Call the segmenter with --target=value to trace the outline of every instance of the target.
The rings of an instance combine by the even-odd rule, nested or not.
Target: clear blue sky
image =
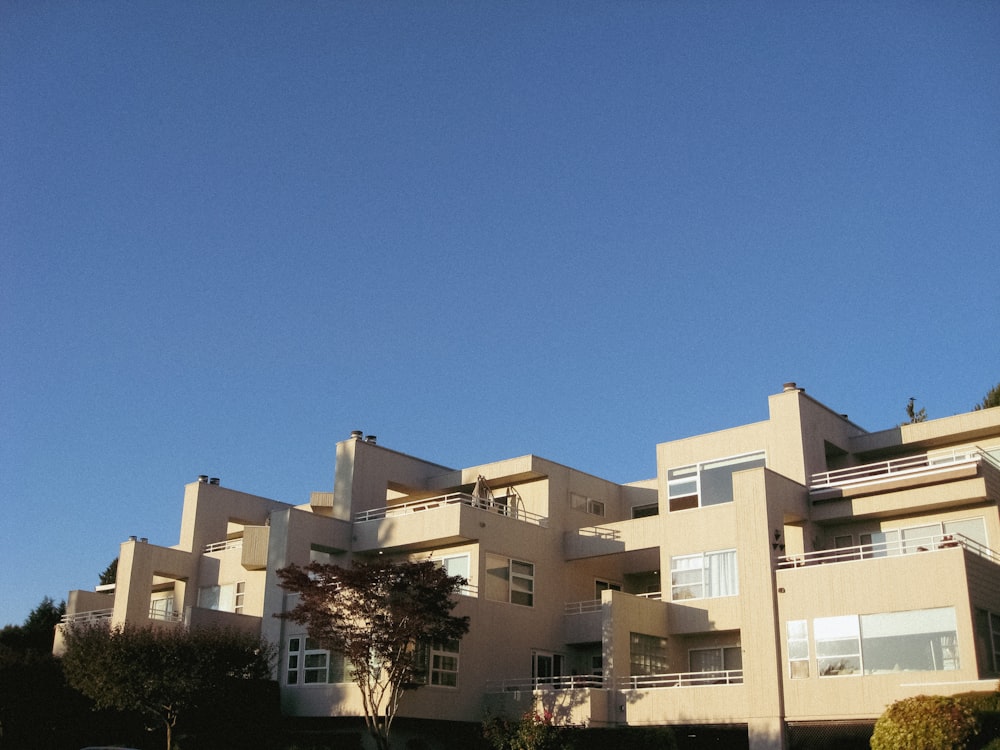
[[[332,486],[335,443],[359,428],[392,448],[456,467],[533,453],[621,482],[655,475],[655,443],[766,418],[766,398],[790,379],[871,431],[901,422],[910,395],[935,418],[970,410],[1000,378],[1000,2],[877,2],[164,2],[3,0],[0,13],[0,624],[20,623],[41,598],[92,586],[130,533],[163,545],[177,544],[183,485],[205,472],[224,485],[297,504]]]

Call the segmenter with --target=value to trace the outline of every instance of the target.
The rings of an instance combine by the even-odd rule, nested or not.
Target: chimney
[[[797,387],[797,384],[794,382],[787,382],[783,384],[783,392],[795,391],[800,390],[804,390]]]
[[[353,430],[351,433],[351,439],[360,440],[363,438],[363,431],[359,430]]]
[[[213,477],[209,479],[208,484],[218,486],[220,483],[220,479],[217,477]]]
[[[199,475],[198,478],[198,483],[208,483],[209,478],[208,475]]]
[[[366,442],[373,445],[377,444],[377,439],[375,435],[370,435],[366,436],[365,441]]]

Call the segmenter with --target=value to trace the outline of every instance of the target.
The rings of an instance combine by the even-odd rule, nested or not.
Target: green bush
[[[978,724],[975,712],[962,701],[951,697],[937,696],[918,696],[893,703],[877,721],[870,743],[871,750],[966,750],[969,742],[978,732]]]

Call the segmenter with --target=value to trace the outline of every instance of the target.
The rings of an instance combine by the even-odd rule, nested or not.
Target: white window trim
[[[762,450],[755,450],[744,453],[701,461],[691,464],[668,468],[667,477],[673,472],[687,471],[693,474],[693,476],[686,475],[679,479],[668,479],[667,486],[667,512],[683,512],[683,510],[693,510],[712,506],[705,506],[703,502],[703,494],[701,484],[702,471],[707,466],[722,465],[736,463],[746,459],[760,457],[764,462],[764,466],[768,466],[766,451]],[[670,487],[688,483],[692,481],[696,484],[694,494],[697,498],[697,505],[690,508],[672,510],[670,506],[671,494]],[[685,497],[690,496],[690,492],[678,497]]]
[[[490,583],[488,572],[486,583],[487,589],[486,598],[491,601],[500,601],[518,606],[533,607],[536,595],[535,580],[535,563],[517,559],[504,555],[493,553],[488,553],[484,556],[488,564],[489,556],[507,560],[507,592],[506,599],[490,599],[488,592]],[[524,604],[513,600],[514,593],[526,593],[530,595],[531,604]],[[527,592],[520,589],[515,592],[514,583],[515,578],[529,583]],[[515,573],[514,568],[515,564],[531,567],[531,574]]]
[[[738,552],[734,547],[729,549],[715,550],[685,555],[675,555],[670,558],[671,568],[670,601],[691,601],[739,596],[739,583]],[[707,586],[705,572],[709,569],[708,557],[724,555],[732,552],[736,556],[735,585],[735,591],[723,594],[706,594]],[[702,570],[701,583],[702,595],[683,599],[676,599],[674,593],[676,588],[684,588],[685,584],[677,585],[673,583],[674,566],[674,560],[701,560],[701,565],[687,570]]]

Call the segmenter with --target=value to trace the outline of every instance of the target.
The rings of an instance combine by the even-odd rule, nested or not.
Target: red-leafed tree
[[[306,626],[308,634],[325,648],[343,655],[350,663],[352,679],[359,688],[362,698],[366,725],[380,750],[387,750],[391,726],[404,691],[419,687],[425,674],[420,655],[426,645],[456,642],[469,631],[469,618],[451,615],[456,603],[452,595],[468,582],[461,576],[449,576],[443,568],[429,561],[380,562],[356,563],[349,567],[314,562],[307,566],[292,565],[277,571],[283,588],[299,595],[297,606],[280,616]]]

